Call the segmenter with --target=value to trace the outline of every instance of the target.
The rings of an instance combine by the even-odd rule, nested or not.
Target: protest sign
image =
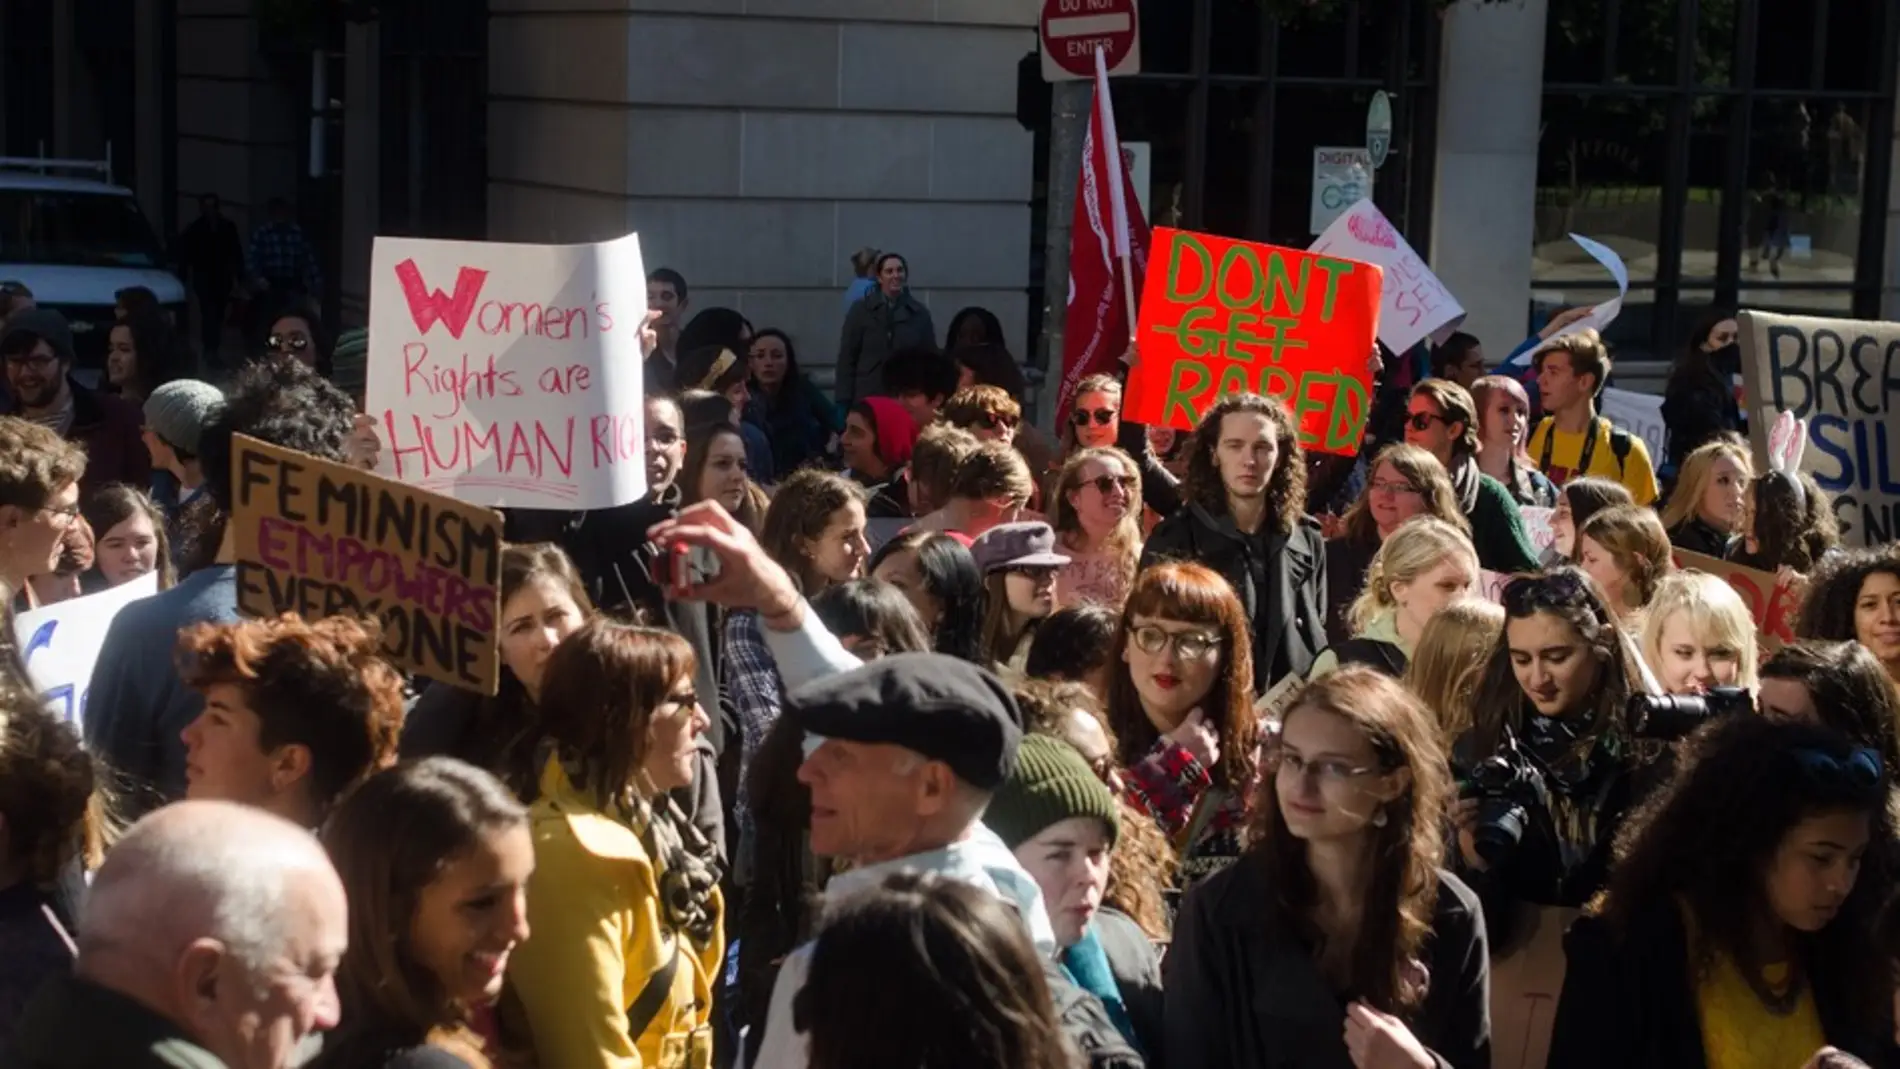
[[[1740,595],[1756,625],[1763,654],[1770,653],[1795,640],[1794,624],[1800,601],[1798,594],[1776,574],[1746,567],[1700,554],[1676,549],[1674,559],[1678,569],[1702,572],[1722,580]]]
[[[1555,510],[1551,508],[1528,506],[1520,506],[1520,512],[1526,533],[1533,547],[1541,553],[1547,552],[1555,545],[1555,535],[1552,523]]]
[[[646,310],[645,279],[637,234],[595,245],[545,246],[378,237],[373,248],[366,411],[376,419],[384,441],[380,473],[409,484],[484,506],[576,510],[601,509],[631,502],[645,493],[643,361],[639,339]]]
[[[1767,470],[1768,436],[1780,412],[1808,422],[1806,447],[1800,464],[1832,498],[1844,545],[1877,546],[1900,538],[1900,373],[1900,323],[1795,317],[1746,310],[1738,315],[1749,423],[1758,465]]]
[[[1474,596],[1495,604],[1502,604],[1503,589],[1515,576],[1511,574],[1484,570],[1480,570],[1477,589],[1473,591]]]
[[[488,695],[497,691],[499,675],[497,642],[502,521],[499,514],[352,468],[238,435],[232,460],[233,516],[239,610],[249,616],[266,618],[293,611],[308,619],[340,614],[375,619],[383,629],[383,654],[395,665],[425,677]]]
[[[1618,316],[1629,288],[1628,270],[1620,256],[1612,248],[1572,232],[1570,238],[1608,271],[1618,286],[1618,295],[1594,306],[1589,313],[1566,325],[1550,336],[1554,339],[1590,329],[1604,332]]]
[[[1315,147],[1313,151],[1312,187],[1308,223],[1313,234],[1322,234],[1348,209],[1357,203],[1368,202],[1372,195],[1375,171],[1371,152],[1366,147]]]
[[[15,641],[30,680],[50,709],[77,728],[83,729],[87,692],[97,657],[112,620],[125,605],[158,592],[158,575],[154,572],[101,592],[17,614],[14,619]]]
[[[1492,1069],[1543,1069],[1547,1062],[1556,1012],[1565,974],[1564,933],[1580,913],[1578,909],[1507,902],[1514,911],[1515,936],[1510,947],[1496,953],[1490,965],[1492,1036]]]
[[[1667,430],[1662,411],[1662,398],[1617,388],[1605,388],[1599,396],[1599,413],[1615,426],[1643,440],[1652,458],[1664,458]]]
[[[1383,270],[1381,312],[1378,324],[1378,339],[1394,352],[1401,354],[1428,337],[1438,342],[1465,319],[1465,310],[1370,199],[1359,201],[1334,220],[1309,250],[1315,254],[1340,256],[1376,265]]]
[[[1291,411],[1303,447],[1310,451],[1352,455],[1360,447],[1370,402],[1371,360],[1380,300],[1380,270],[1372,265],[1341,258],[1157,227],[1138,318],[1139,359],[1129,374],[1123,416],[1134,422],[1188,429],[1225,394],[1253,392],[1281,399]]]

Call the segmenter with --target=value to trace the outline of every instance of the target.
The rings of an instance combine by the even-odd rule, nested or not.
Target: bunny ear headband
[[[1776,478],[1790,489],[1798,507],[1805,511],[1805,489],[1798,476],[1800,462],[1804,453],[1808,434],[1808,423],[1804,420],[1797,420],[1791,413],[1783,411],[1778,416],[1770,431],[1768,448],[1770,471],[1764,474],[1763,479]]]

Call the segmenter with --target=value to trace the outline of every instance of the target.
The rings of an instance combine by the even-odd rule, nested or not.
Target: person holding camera
[[[1878,753],[1817,724],[1733,715],[1709,722],[1680,746],[1680,767],[1665,788],[1633,815],[1621,836],[1607,892],[1565,937],[1566,967],[1547,1069],[1678,1069],[1683,1066],[1797,1066],[1829,1046],[1882,1065],[1891,1047],[1893,963],[1869,935],[1894,881],[1885,845],[1895,834],[1885,807],[1890,781]]]
[[[1545,574],[1512,580],[1503,590],[1506,624],[1471,703],[1471,728],[1454,748],[1454,765],[1462,774],[1460,799],[1452,808],[1463,871],[1483,900],[1493,945],[1510,948],[1519,905],[1580,907],[1605,884],[1612,840],[1632,799],[1632,774],[1641,766],[1629,727],[1630,698],[1642,690],[1640,669],[1612,614],[1584,572],[1567,566]]]

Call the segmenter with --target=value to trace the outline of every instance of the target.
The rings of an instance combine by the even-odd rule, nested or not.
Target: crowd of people
[[[372,468],[381,445],[316,317],[275,321],[268,346],[219,384],[143,371],[159,341],[131,326],[103,385],[81,386],[60,317],[24,306],[0,330],[10,414],[0,417],[0,580],[18,611],[153,577],[107,629],[83,705],[65,717],[34,690],[17,643],[0,658],[0,1064],[38,1069],[140,1066],[350,1069],[781,1067],[1489,1069],[1528,946],[1561,938],[1551,1069],[1774,1069],[1895,1063],[1900,942],[1891,795],[1900,739],[1900,551],[1842,547],[1827,494],[1796,466],[1757,471],[1735,406],[1694,405],[1661,463],[1595,410],[1612,358],[1596,334],[1554,326],[1525,342],[1531,379],[1486,372],[1478,340],[1458,334],[1426,358],[1387,353],[1365,444],[1354,457],[1309,457],[1279,400],[1229,394],[1182,433],[1124,421],[1119,377],[1086,378],[1051,437],[1024,423],[1024,377],[993,314],[966,309],[940,341],[898,255],[866,253],[844,319],[835,399],[800,369],[792,338],[724,308],[696,311],[677,271],[649,278],[645,498],[589,513],[508,510],[496,634],[502,680],[492,696],[409,678],[382,659],[374,620],[240,617],[230,518],[233,436]],[[1674,564],[1681,550],[1776,573],[1798,605],[1797,642],[1773,644],[1727,582]],[[1707,392],[1735,330],[1722,320],[1697,336],[1671,391]],[[1550,509],[1551,546],[1537,541],[1524,510]]]

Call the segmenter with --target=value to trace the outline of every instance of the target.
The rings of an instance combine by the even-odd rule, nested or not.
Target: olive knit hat
[[[1015,769],[993,795],[983,821],[1012,850],[1056,823],[1075,817],[1095,817],[1106,825],[1111,846],[1119,834],[1118,801],[1078,751],[1061,739],[1039,735],[1026,736],[1018,749]]]

